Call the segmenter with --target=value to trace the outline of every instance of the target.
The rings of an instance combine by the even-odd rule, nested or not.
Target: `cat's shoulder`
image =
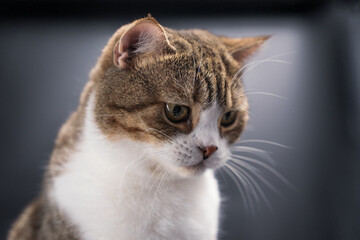
[[[40,239],[65,240],[79,240],[78,235],[73,227],[69,227],[70,225],[65,218],[59,217],[61,214],[53,207],[51,212],[44,198],[41,196],[32,201],[25,209],[12,226],[11,230],[10,230],[8,235],[7,240],[35,240]],[[54,214],[58,215],[56,222],[52,216]]]

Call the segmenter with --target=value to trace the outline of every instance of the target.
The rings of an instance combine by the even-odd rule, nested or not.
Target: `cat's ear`
[[[168,39],[166,33],[160,24],[152,17],[148,15],[148,17],[138,20],[131,24],[127,30],[123,33],[119,41],[115,45],[113,51],[113,61],[115,65],[121,68],[127,68],[132,65],[137,57],[146,55],[157,54],[167,50],[175,50],[170,44]]]
[[[258,50],[261,45],[272,36],[246,37],[248,38],[232,38],[222,37],[221,35],[220,39],[225,46],[229,52],[237,62],[241,64],[251,55]]]

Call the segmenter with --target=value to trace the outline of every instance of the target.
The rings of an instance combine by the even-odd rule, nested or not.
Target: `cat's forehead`
[[[207,54],[209,53],[204,51],[201,53],[182,53],[171,57],[173,58],[165,58],[158,61],[152,66],[157,72],[150,77],[159,82],[158,87],[158,91],[165,102],[170,102],[187,105],[200,104],[202,108],[206,108],[213,104],[216,100],[220,106],[226,106],[230,107],[233,105],[232,100],[233,91],[232,87],[234,79],[226,71],[227,68],[219,55],[215,54]]]

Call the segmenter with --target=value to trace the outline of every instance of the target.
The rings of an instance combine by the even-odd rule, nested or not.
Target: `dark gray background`
[[[283,240],[308,240],[312,239],[341,240],[360,239],[360,173],[360,28],[359,3],[355,1],[332,2],[320,1],[225,1],[221,4],[214,1],[203,2],[199,1],[172,2],[171,6],[164,7],[165,2],[159,1],[148,2],[144,1],[121,2],[92,0],[86,4],[82,1],[6,1],[0,2],[1,21],[0,26],[0,54],[1,108],[0,129],[1,133],[0,164],[0,239],[4,237],[11,223],[27,204],[40,190],[43,171],[49,157],[58,129],[77,105],[79,96],[92,68],[108,39],[118,27],[150,12],[155,16],[162,25],[178,29],[187,28],[203,28],[217,34],[235,37],[273,34],[272,38],[249,62],[266,59],[281,54],[285,54],[276,58],[290,63],[265,62],[247,73],[244,79],[250,101],[250,123],[242,139],[264,139],[288,145],[291,149],[264,144],[246,144],[267,150],[275,161],[274,168],[287,178],[296,188],[292,190],[267,171],[262,174],[281,192],[280,196],[263,186],[271,208],[260,202],[254,214],[245,208],[240,194],[230,178],[218,173],[224,197],[221,239],[261,240],[266,239]]]

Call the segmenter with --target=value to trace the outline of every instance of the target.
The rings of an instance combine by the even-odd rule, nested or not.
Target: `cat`
[[[258,49],[269,37],[230,38],[215,35],[203,30],[186,30],[176,31],[162,26],[150,15],[119,28],[109,40],[90,75],[90,79],[81,95],[78,108],[61,128],[45,174],[41,193],[24,211],[10,229],[8,240],[26,240],[49,239],[54,240],[73,239],[80,240],[151,239],[212,240],[217,239],[219,224],[220,193],[214,171],[223,166],[230,157],[230,147],[240,136],[248,120],[248,104],[239,74],[246,59]]]

